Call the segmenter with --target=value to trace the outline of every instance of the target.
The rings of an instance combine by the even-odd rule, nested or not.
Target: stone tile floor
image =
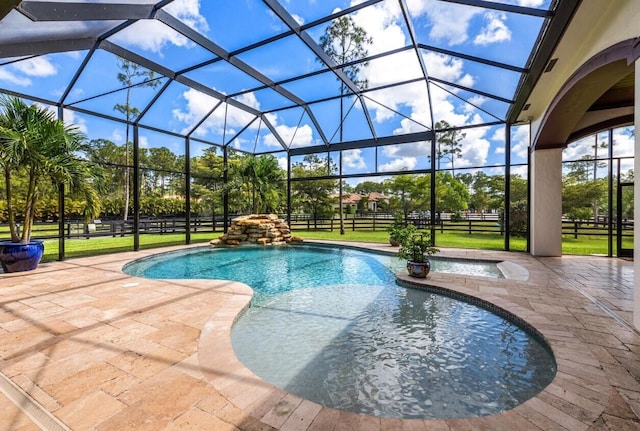
[[[42,264],[35,272],[0,275],[0,430],[275,430],[430,430],[434,431],[505,430],[573,430],[611,431],[640,430],[640,335],[632,327],[633,263],[624,260],[593,257],[532,258],[527,254],[445,249],[441,255],[509,260],[529,271],[529,280],[507,280],[432,273],[427,282],[432,286],[450,289],[490,302],[524,319],[546,337],[558,361],[558,375],[544,391],[516,408],[497,415],[468,419],[436,420],[397,420],[362,416],[326,408],[269,385],[241,365],[233,355],[229,335],[233,320],[251,299],[249,287],[231,281],[151,280],[127,276],[120,269],[128,261],[169,249],[125,253]],[[389,245],[366,246],[389,251]]]

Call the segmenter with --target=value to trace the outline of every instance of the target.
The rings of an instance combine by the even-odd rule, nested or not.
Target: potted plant
[[[74,126],[65,125],[63,121],[56,118],[53,112],[34,104],[28,105],[18,97],[3,96],[0,100],[0,169],[4,178],[4,196],[7,221],[9,226],[10,241],[0,242],[0,262],[5,272],[14,272],[35,269],[43,255],[44,249],[43,242],[30,239],[36,214],[37,205],[47,192],[57,191],[59,185],[65,185],[72,194],[80,194],[86,203],[84,214],[86,221],[99,215],[99,186],[101,177],[97,168],[93,165],[79,158],[83,151],[87,150],[84,135]],[[22,223],[20,232],[18,221]]]
[[[401,213],[395,214],[394,220],[391,224],[387,229],[389,233],[389,241],[391,245],[395,247],[400,245],[403,239],[412,234],[416,231],[415,225],[407,225],[404,220],[404,218]]]
[[[406,236],[401,243],[400,249],[398,253],[398,258],[407,260],[407,269],[410,276],[421,278],[426,278],[431,269],[429,257],[440,250],[433,246],[430,233],[426,232],[415,232]]]

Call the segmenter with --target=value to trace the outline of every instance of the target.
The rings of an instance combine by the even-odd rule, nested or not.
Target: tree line
[[[226,193],[230,213],[287,213],[287,174],[273,155],[245,155],[230,149],[226,168],[221,149],[212,146],[190,160],[190,190],[192,215],[199,217],[215,217],[223,215],[224,197]],[[436,186],[436,208],[431,209],[430,192],[432,178],[430,174],[404,174],[392,176],[379,181],[366,180],[354,185],[343,182],[343,193],[359,193],[362,197],[356,207],[347,206],[347,212],[368,212],[367,196],[374,191],[388,197],[377,202],[377,211],[403,214],[405,218],[416,212],[444,212],[452,214],[452,219],[463,218],[466,213],[496,212],[503,215],[505,202],[505,175],[489,175],[482,171],[468,172],[437,171],[435,176]],[[185,157],[174,153],[166,147],[139,149],[139,194],[140,215],[147,217],[167,217],[184,216],[186,211],[186,188]],[[324,154],[310,154],[291,165],[291,209],[294,214],[305,214],[315,219],[336,217],[338,210],[337,193],[340,183],[336,177],[339,169],[333,160]],[[101,168],[100,218],[122,219],[133,210],[131,198],[126,211],[126,190],[132,187],[132,167],[126,165],[132,159],[133,145],[119,145],[104,138],[89,141],[83,160]],[[608,179],[596,177],[593,160],[580,160],[566,164],[563,185],[563,211],[565,218],[575,221],[597,220],[598,214],[606,214]],[[527,180],[519,175],[512,175],[510,192],[512,229],[526,232],[527,206]],[[58,220],[58,190],[52,185],[45,190],[36,212],[36,220]],[[65,217],[73,219],[84,219],[85,198],[69,192],[65,198]],[[632,217],[633,199],[631,195],[622,201],[628,217]],[[18,192],[29,185],[16,178],[15,187]],[[628,171],[622,179],[633,182],[633,171]],[[0,218],[6,222],[6,208],[0,208]]]

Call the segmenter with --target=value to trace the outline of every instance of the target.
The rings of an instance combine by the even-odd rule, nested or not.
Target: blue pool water
[[[396,257],[342,248],[297,247],[252,247],[232,249],[201,248],[160,255],[134,262],[125,268],[126,273],[153,278],[208,278],[236,280],[250,285],[256,292],[251,306],[238,320],[232,330],[232,343],[237,357],[261,378],[292,393],[330,407],[370,415],[399,418],[458,418],[493,414],[512,408],[537,394],[553,379],[556,369],[554,358],[544,345],[517,325],[482,308],[441,295],[397,286],[393,272],[403,267]]]
[[[292,289],[362,281],[363,273],[367,284],[395,284],[394,272],[405,271],[405,261],[399,260],[396,256],[343,248],[301,245],[282,247],[261,247],[221,248],[201,247],[156,255],[133,262],[124,268],[124,272],[131,275],[161,279],[224,279],[242,282],[254,288],[256,300]],[[477,260],[432,258],[432,271],[490,277],[504,278],[496,263]]]

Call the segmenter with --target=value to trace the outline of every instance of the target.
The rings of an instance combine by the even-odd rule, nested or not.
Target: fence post
[[[574,222],[574,239],[578,239],[578,222]]]
[[[352,229],[355,233],[356,228],[355,227],[355,216],[352,220]]]
[[[334,220],[332,217],[330,220],[330,231],[333,232],[334,228]]]
[[[469,235],[473,234],[472,233],[472,225],[471,220],[468,220],[468,225]]]

